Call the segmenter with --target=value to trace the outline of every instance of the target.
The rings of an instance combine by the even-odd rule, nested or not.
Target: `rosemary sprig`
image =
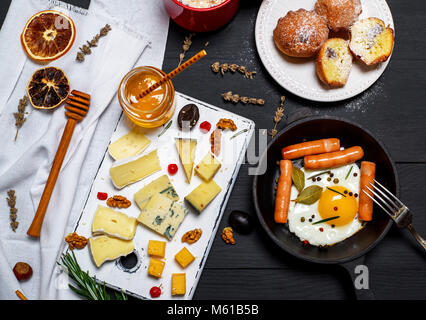
[[[312,223],[312,225],[314,225],[329,221],[334,220],[340,217],[341,216],[336,216],[328,218]]]
[[[163,135],[170,127],[173,121],[172,120],[163,128],[162,132],[157,136],[159,137]]]
[[[96,277],[91,277],[88,271],[82,271],[79,265],[73,252],[71,250],[71,253],[63,254],[61,258],[61,262],[56,262],[60,265],[66,268],[70,277],[77,285],[77,288],[69,284],[70,289],[76,293],[90,300],[111,300],[111,296],[106,292],[105,282],[103,285],[97,282]],[[121,290],[120,294],[115,293],[115,298],[118,300],[128,300],[128,298]]]
[[[230,140],[231,140],[236,137],[248,131],[248,129],[244,129],[240,131],[235,134],[231,137],[230,136]]]
[[[284,115],[284,104],[286,97],[284,96],[282,96],[280,105],[277,109],[274,116],[273,121],[274,119],[274,126],[270,133],[273,139],[277,133],[278,133],[277,128],[278,123],[281,121]]]
[[[315,175],[309,177],[308,180],[311,179],[312,179],[325,174],[329,174],[332,172],[330,171],[325,171],[320,173],[319,173]]]
[[[353,168],[353,166],[351,166],[345,178],[345,180],[347,180]]]
[[[346,197],[346,195],[334,189],[327,187],[328,190],[329,188],[329,190],[341,195],[344,197]]]

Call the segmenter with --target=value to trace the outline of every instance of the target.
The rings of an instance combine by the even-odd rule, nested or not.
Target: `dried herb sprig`
[[[237,72],[237,71],[242,74],[247,78],[249,79],[253,79],[255,74],[256,74],[256,71],[248,71],[246,67],[235,64],[230,64],[226,63],[220,64],[219,62],[215,62],[215,63],[211,65],[211,68],[214,73],[218,73],[220,72],[223,76],[226,72],[230,71],[233,73]]]
[[[99,46],[98,45],[99,39],[106,36],[111,30],[111,25],[107,24],[102,28],[101,28],[100,32],[93,37],[91,41],[86,41],[87,44],[85,44],[81,47],[79,49],[81,50],[77,53],[76,60],[79,62],[83,62],[85,59],[85,55],[89,55],[92,53],[91,48]]]
[[[166,125],[158,136],[159,137],[160,137],[169,129],[172,124],[173,120],[169,120],[171,121]]]
[[[190,48],[192,44],[192,37],[195,36],[195,33],[192,33],[185,37],[185,38],[184,42],[182,46],[183,51],[179,56],[179,62],[178,66],[180,66],[182,63],[184,59],[185,55]]]
[[[72,286],[74,285],[69,284],[70,289],[79,295],[87,299],[92,300],[111,300],[111,296],[106,292],[105,283],[103,285],[99,283],[95,277],[91,277],[88,271],[82,271],[76,259],[75,255],[72,250],[71,253],[63,254],[60,262],[56,263],[67,269],[67,271],[70,277],[77,285],[77,287]],[[119,293],[115,292],[115,300],[128,300],[127,295],[122,291]]]
[[[20,98],[19,103],[17,109],[19,111],[14,113],[15,121],[15,125],[17,129],[16,134],[14,139],[16,142],[18,134],[19,130],[23,125],[25,123],[26,119],[25,115],[27,114],[25,111],[26,107],[28,104],[29,100],[27,96],[25,95],[21,100]]]
[[[228,102],[232,102],[232,103],[236,104],[239,102],[243,103],[244,104],[251,104],[263,106],[265,104],[265,100],[263,99],[256,98],[252,98],[241,96],[237,94],[234,94],[230,91],[223,94],[222,95],[223,99]]]
[[[11,219],[10,225],[13,231],[16,232],[17,227],[18,229],[19,222],[15,221],[17,220],[17,216],[16,199],[15,190],[12,189],[7,192],[8,197],[6,199],[10,208],[10,221]]]
[[[281,121],[284,116],[284,110],[285,112],[284,104],[286,97],[282,95],[280,105],[277,109],[274,116],[273,121],[274,119],[274,126],[270,133],[272,137],[273,139],[277,133],[278,133],[277,128],[278,123]]]

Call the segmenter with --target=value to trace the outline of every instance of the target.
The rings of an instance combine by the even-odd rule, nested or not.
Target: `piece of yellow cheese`
[[[171,294],[174,295],[184,295],[186,292],[186,274],[184,273],[175,273],[173,274],[172,275],[172,279]]]
[[[185,268],[191,263],[195,260],[195,258],[185,246],[183,249],[178,252],[175,256],[175,259],[179,264],[182,268]]]
[[[165,256],[166,243],[165,241],[149,240],[148,247],[148,255],[153,256],[159,257],[160,258],[164,258]]]
[[[89,244],[92,257],[95,263],[98,268],[105,262],[110,260],[114,260],[122,256],[126,256],[131,253],[132,253],[135,248],[134,245],[133,240],[124,240],[103,235],[89,238]]]
[[[185,198],[198,212],[202,212],[213,199],[220,193],[222,189],[218,186],[214,180],[207,182],[203,182],[197,187],[189,194]]]
[[[140,128],[134,127],[130,132],[120,138],[116,141],[110,144],[108,148],[109,154],[116,160],[128,158],[136,155],[140,153],[150,144],[150,140],[144,135]]]
[[[195,166],[195,173],[205,181],[210,181],[216,174],[220,168],[221,167],[221,163],[214,157],[214,155],[209,152],[202,160],[199,164]]]
[[[92,231],[93,235],[105,234],[110,236],[119,238],[125,240],[129,240],[133,239],[136,231],[137,225],[137,219],[130,217],[123,213],[114,210],[110,208],[99,205],[93,219],[92,226]]]
[[[165,264],[165,262],[161,260],[153,258],[152,259],[151,257],[150,262],[148,269],[148,274],[155,277],[160,278],[161,278],[162,274]]]
[[[192,173],[194,164],[195,154],[197,144],[197,140],[193,139],[176,138],[175,141],[176,145],[180,158],[188,183],[191,183]]]
[[[169,179],[167,175],[164,175],[153,181],[135,193],[134,197],[135,201],[142,211],[146,205],[151,197],[155,194],[160,193],[166,196],[174,201],[178,201],[179,197]]]
[[[160,161],[157,155],[157,150],[155,150],[144,156],[138,156],[122,160],[119,160],[114,163],[110,170],[110,175],[114,186],[120,189],[128,185],[138,181],[156,172],[161,170]]]

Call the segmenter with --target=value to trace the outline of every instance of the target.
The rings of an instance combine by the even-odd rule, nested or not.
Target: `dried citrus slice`
[[[27,22],[21,35],[21,42],[24,49],[31,59],[40,62],[46,62],[55,60],[68,52],[74,42],[75,36],[75,26],[72,19],[60,12],[52,10],[46,10],[38,13],[31,17],[29,21]]]
[[[31,104],[38,109],[52,109],[60,105],[68,97],[70,90],[70,85],[68,79],[65,74],[61,69],[53,67],[47,67],[35,71],[30,80],[27,86],[27,91]]]

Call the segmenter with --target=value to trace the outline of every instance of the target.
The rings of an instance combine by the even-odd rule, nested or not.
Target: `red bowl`
[[[188,30],[195,32],[206,32],[218,29],[228,23],[233,18],[237,11],[239,6],[240,0],[226,0],[219,5],[208,8],[195,8],[184,5],[177,0],[164,0],[165,8],[172,20],[173,20],[180,26]]]

